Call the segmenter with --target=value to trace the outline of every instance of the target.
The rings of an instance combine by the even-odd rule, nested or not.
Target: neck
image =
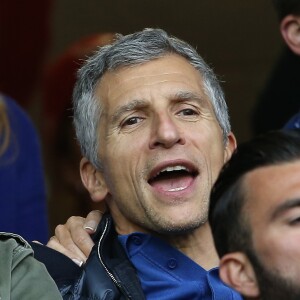
[[[183,253],[206,270],[219,266],[219,258],[215,249],[211,232],[209,224],[206,223],[197,229],[190,233],[184,235],[174,236],[165,236],[161,237],[175,248]]]
[[[164,240],[177,249],[183,253],[203,268],[207,270],[219,266],[219,260],[214,244],[210,227],[208,222],[205,223],[198,228],[188,233],[180,235],[166,235],[158,234],[152,231],[146,230],[142,227],[138,226],[134,223],[128,221],[118,210],[113,210],[110,206],[110,210],[115,221],[116,230],[118,234],[129,234],[135,232],[141,232],[155,235]]]

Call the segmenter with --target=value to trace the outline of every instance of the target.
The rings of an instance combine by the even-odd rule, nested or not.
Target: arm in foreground
[[[55,283],[48,273],[44,265],[38,261],[33,256],[33,251],[29,244],[24,239],[19,236],[14,234],[2,233],[0,237],[0,263],[1,267],[0,274],[0,283],[1,299],[22,299],[26,300],[37,299],[53,300],[62,298]]]

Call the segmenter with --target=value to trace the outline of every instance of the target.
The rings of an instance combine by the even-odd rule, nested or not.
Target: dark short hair
[[[251,238],[250,229],[246,217],[242,214],[245,200],[245,195],[242,186],[244,175],[251,171],[260,167],[279,164],[294,161],[300,159],[300,130],[281,130],[269,132],[256,137],[249,141],[239,145],[228,162],[223,167],[211,193],[209,212],[209,219],[216,248],[220,257],[227,253],[236,251],[247,252],[251,244]]]
[[[300,0],[272,0],[275,8],[277,12],[278,16],[280,20],[284,18],[287,15],[291,14],[300,15]]]

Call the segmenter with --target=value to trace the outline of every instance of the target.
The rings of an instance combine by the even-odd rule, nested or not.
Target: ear
[[[245,254],[238,252],[235,252],[224,255],[221,259],[220,264],[220,277],[225,283],[233,288],[247,298],[253,299],[258,298],[260,294],[259,289],[257,283],[255,274],[251,264]]]
[[[236,148],[237,146],[237,142],[235,137],[233,133],[231,131],[228,135],[228,138],[227,143],[225,148],[224,163],[228,161],[230,158],[233,152]]]
[[[83,157],[81,160],[80,165],[80,171],[81,179],[85,187],[88,191],[91,197],[94,202],[99,202],[105,200],[106,197],[108,193],[108,189],[102,173],[93,166],[93,165],[87,158]]]
[[[280,26],[280,30],[283,37],[285,41],[289,47],[295,54],[300,55],[300,16],[294,15],[288,15],[281,21]]]

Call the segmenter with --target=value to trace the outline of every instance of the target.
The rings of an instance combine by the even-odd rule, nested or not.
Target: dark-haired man
[[[228,163],[223,168],[212,190],[210,201],[209,220],[212,230],[216,248],[221,259],[220,266],[220,273],[221,279],[241,293],[246,299],[277,300],[296,300],[300,299],[300,182],[300,131],[274,131],[258,137],[248,142],[240,144]]]

